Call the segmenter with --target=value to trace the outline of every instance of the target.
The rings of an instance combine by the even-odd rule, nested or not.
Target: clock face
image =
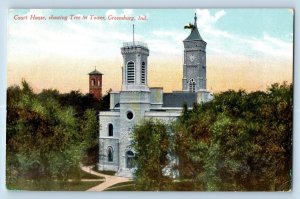
[[[195,58],[195,56],[196,55],[193,54],[189,55],[189,60],[192,62],[194,62]]]

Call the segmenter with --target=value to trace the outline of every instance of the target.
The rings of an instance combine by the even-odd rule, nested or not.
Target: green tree
[[[190,190],[289,190],[291,186],[292,132],[292,85],[284,84],[281,85],[277,84],[272,85],[266,92],[259,91],[250,93],[243,91],[227,91],[216,95],[214,99],[207,103],[194,106],[193,110],[183,109],[183,114],[173,126],[174,138],[174,150],[178,161],[174,168],[179,170],[179,180],[193,182],[193,186],[190,186]]]
[[[239,191],[244,189],[242,181],[247,181],[248,174],[250,171],[248,164],[248,160],[252,150],[251,147],[251,139],[248,128],[251,128],[251,124],[245,122],[241,119],[236,120],[229,117],[225,115],[220,115],[215,122],[211,128],[212,129],[212,133],[204,160],[204,168],[205,172],[202,178],[205,185],[206,183],[206,190],[213,191],[217,190],[228,191]]]
[[[83,164],[88,165],[92,165],[98,163],[98,153],[99,149],[98,140],[98,131],[99,127],[98,116],[98,111],[103,110],[109,110],[109,104],[110,98],[109,93],[111,89],[106,93],[100,101],[96,100],[91,94],[83,94],[79,91],[73,91],[66,93],[60,94],[58,90],[52,89],[45,89],[37,95],[39,99],[43,100],[47,100],[49,98],[53,98],[57,100],[62,107],[72,107],[75,111],[75,115],[79,122],[81,128],[80,133],[87,144],[85,146],[87,147],[85,151],[84,159],[82,161]]]
[[[99,149],[99,139],[98,141],[99,133],[99,127],[98,129],[99,123],[97,117],[97,113],[95,110],[91,109],[87,109],[84,113],[84,114],[81,120],[80,118],[81,139],[84,144],[85,148],[85,156],[83,160],[83,164],[90,165],[94,164],[98,161]]]
[[[283,85],[275,84],[270,87],[267,92],[267,97],[264,101],[264,104],[260,106],[257,117],[257,121],[259,122],[259,129],[252,134],[253,138],[253,142],[255,149],[251,159],[252,181],[250,181],[254,188],[262,190],[269,190],[276,191],[289,190],[291,186],[292,150],[292,95],[293,87],[284,83]]]
[[[43,98],[34,93],[26,81],[22,81],[22,88],[16,87],[12,87],[8,88],[7,134],[7,187],[9,188],[21,178],[32,179],[38,181],[46,179],[54,179],[67,180],[78,168],[84,154],[86,143],[82,142],[83,137],[80,133],[80,127],[74,109],[70,107],[62,107],[56,99],[51,97]],[[82,128],[83,132],[88,130],[89,121],[86,125]]]
[[[134,128],[132,146],[136,154],[135,164],[136,166],[135,174],[136,180],[136,189],[139,190],[153,190],[151,191],[167,190],[170,185],[171,178],[165,174],[167,174],[166,167],[170,165],[170,158],[169,154],[170,150],[170,137],[168,127],[160,121],[147,120]]]

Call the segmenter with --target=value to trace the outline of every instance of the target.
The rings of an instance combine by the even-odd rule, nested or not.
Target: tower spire
[[[194,27],[197,27],[197,14],[195,12],[194,23]]]
[[[134,23],[133,25],[133,45],[134,43]]]

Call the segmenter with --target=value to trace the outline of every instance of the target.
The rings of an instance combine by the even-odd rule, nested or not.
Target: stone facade
[[[192,92],[196,92],[202,90],[206,90],[206,47],[207,43],[202,39],[198,31],[197,26],[197,17],[195,16],[195,20],[194,25],[191,31],[191,34],[183,41],[184,45],[184,64],[183,68],[182,89],[184,91]]]
[[[147,78],[149,49],[145,43],[137,42],[132,42],[124,43],[121,52],[123,56],[122,77],[122,88],[120,92],[110,92],[110,111],[99,112],[99,119],[100,124],[99,135],[99,157],[98,170],[111,170],[116,171],[116,175],[130,178],[133,174],[133,170],[132,159],[135,153],[131,146],[131,135],[134,126],[145,119],[158,119],[166,123],[169,123],[175,120],[180,116],[182,109],[182,104],[187,103],[190,109],[194,103],[203,103],[212,99],[212,94],[206,90],[206,55],[205,50],[206,44],[201,38],[199,34],[195,36],[195,31],[199,32],[196,25],[190,35],[184,42],[184,48],[183,90],[171,93],[163,93],[163,88],[157,87],[153,88],[149,88]],[[195,80],[195,90],[190,91],[189,86],[185,81],[191,79]]]

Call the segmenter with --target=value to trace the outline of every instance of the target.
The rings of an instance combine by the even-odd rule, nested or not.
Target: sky
[[[84,93],[88,93],[88,73],[94,70],[95,66],[103,75],[103,93],[111,89],[118,92],[121,88],[121,77],[122,57],[120,49],[124,42],[132,41],[132,24],[135,24],[135,40],[147,43],[150,53],[148,60],[148,86],[153,87],[164,87],[165,92],[183,89],[181,84],[183,65],[183,41],[191,32],[183,28],[189,22],[194,23],[194,12],[198,16],[197,25],[201,36],[207,43],[206,53],[207,59],[207,89],[215,93],[231,89],[235,90],[242,89],[248,91],[265,90],[273,83],[292,82],[293,76],[293,22],[294,12],[290,9],[154,9],[51,9],[11,9],[9,13],[8,26],[8,69],[7,73],[8,86],[17,85],[24,79],[29,82],[36,92],[50,88],[58,90],[62,93],[74,90],[79,90]],[[135,17],[136,21],[124,20],[108,20],[108,16],[117,16]],[[46,18],[41,20],[29,20],[32,15]],[[51,15],[62,20],[50,20]],[[146,20],[138,20],[139,16],[146,16]],[[106,17],[107,20],[100,20],[96,17]],[[71,14],[81,19],[71,19]],[[62,19],[68,16],[67,20]],[[87,19],[83,19],[86,15]]]

